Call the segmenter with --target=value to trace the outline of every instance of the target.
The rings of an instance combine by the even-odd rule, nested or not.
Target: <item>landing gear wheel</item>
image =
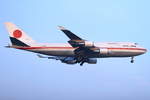
[[[83,65],[85,61],[82,61],[80,64],[81,67]]]
[[[134,63],[134,60],[131,60],[131,63]]]
[[[134,63],[134,57],[131,57],[131,63]]]

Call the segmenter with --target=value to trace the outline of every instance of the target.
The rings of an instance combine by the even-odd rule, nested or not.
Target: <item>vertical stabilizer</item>
[[[36,43],[33,39],[32,41],[32,38],[27,35],[24,31],[19,28],[14,24],[9,22],[6,22],[5,24],[7,29],[9,33],[10,38],[12,45],[21,46],[31,46],[35,44]]]

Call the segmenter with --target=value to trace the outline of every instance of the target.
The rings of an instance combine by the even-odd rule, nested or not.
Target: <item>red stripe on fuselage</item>
[[[139,50],[148,51],[146,49],[142,48],[109,48],[107,49],[114,50]]]
[[[32,49],[76,49],[72,47],[17,47],[17,49],[29,50]],[[110,47],[112,48],[106,47],[98,47],[101,48],[112,50],[139,50],[148,51],[146,49],[142,48],[119,48],[113,47],[115,48]]]

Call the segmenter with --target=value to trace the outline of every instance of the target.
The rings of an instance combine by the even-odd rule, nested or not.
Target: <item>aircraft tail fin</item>
[[[12,45],[19,46],[29,46],[27,47],[34,45],[36,43],[33,39],[32,41],[32,38],[27,35],[24,31],[19,28],[14,24],[9,22],[6,22],[5,24],[7,29],[9,33],[10,38]]]

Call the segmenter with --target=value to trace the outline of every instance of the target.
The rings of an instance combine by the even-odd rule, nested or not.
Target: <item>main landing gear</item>
[[[86,61],[82,61],[80,64],[81,67],[85,62]]]
[[[80,67],[81,66],[86,62],[86,58],[82,56],[80,56],[77,58],[77,62],[80,63]]]
[[[129,62],[134,63],[134,57],[131,57],[131,61]]]
[[[77,61],[78,64],[79,62],[81,67],[87,60],[88,59],[84,56],[80,55],[76,57]]]

